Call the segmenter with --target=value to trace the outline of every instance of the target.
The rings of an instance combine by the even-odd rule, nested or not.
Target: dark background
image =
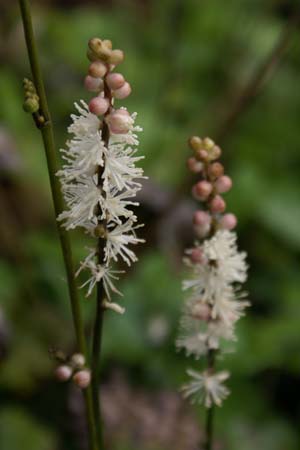
[[[227,196],[229,210],[237,214],[240,247],[248,252],[250,268],[247,286],[253,306],[238,326],[236,352],[225,356],[217,365],[233,372],[229,384],[232,394],[217,414],[217,450],[295,450],[299,448],[300,334],[299,318],[300,176],[300,88],[299,30],[295,0],[229,0],[59,1],[33,1],[34,23],[58,147],[64,145],[74,101],[90,98],[81,86],[88,64],[85,54],[88,38],[95,36],[112,39],[114,46],[125,50],[126,60],[120,68],[132,85],[133,93],[126,103],[130,111],[138,111],[138,122],[144,127],[139,151],[146,156],[143,166],[150,179],[142,191],[139,215],[146,223],[143,233],[148,243],[139,249],[140,260],[120,284],[127,312],[123,317],[107,315],[104,332],[103,383],[102,401],[106,425],[107,450],[195,450],[202,435],[203,409],[183,402],[177,393],[188,366],[201,367],[175,351],[174,342],[182,300],[180,281],[182,277],[181,257],[184,247],[190,243],[193,205],[189,192],[192,182],[184,165],[188,152],[186,141],[190,134],[209,135],[223,147],[223,161],[236,187]],[[17,2],[1,1],[0,84],[0,204],[0,448],[4,450],[83,450],[86,444],[80,392],[70,385],[58,385],[52,376],[54,366],[47,349],[53,345],[71,353],[74,348],[74,338],[61,255],[56,232],[43,149],[39,132],[34,128],[31,117],[22,110],[22,78],[30,75]],[[84,246],[88,244],[82,233],[76,231],[72,236],[77,262],[85,253]],[[92,319],[95,307],[94,298],[82,301],[87,323]]]

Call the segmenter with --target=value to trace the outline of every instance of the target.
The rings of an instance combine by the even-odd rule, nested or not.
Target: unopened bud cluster
[[[208,367],[200,372],[188,370],[191,381],[183,386],[184,395],[202,403],[209,408],[214,404],[220,405],[229,392],[223,382],[230,376],[227,371],[217,372],[211,363],[212,355],[220,353],[223,345],[223,341],[236,341],[235,330],[235,324],[243,314],[248,302],[244,300],[244,295],[240,290],[240,285],[247,279],[247,266],[245,262],[246,254],[238,251],[236,243],[237,237],[233,230],[238,222],[234,214],[225,213],[226,205],[223,195],[232,188],[232,179],[224,173],[224,167],[218,160],[222,153],[220,148],[209,138],[202,139],[196,135],[189,139],[189,145],[193,152],[187,163],[189,170],[199,175],[199,181],[192,187],[192,193],[195,199],[201,202],[202,209],[198,209],[194,214],[193,219],[196,240],[192,248],[186,250],[186,256],[184,262],[189,271],[188,278],[183,281],[183,290],[187,292],[183,309],[183,313],[180,323],[180,332],[176,344],[178,348],[186,351],[187,356],[192,355],[197,359],[208,355]]]
[[[26,78],[23,81],[24,97],[25,97],[24,101],[23,106],[24,111],[32,114],[38,111],[39,109],[39,98],[36,91],[35,87],[32,81]]]
[[[97,95],[90,100],[89,105],[90,112],[98,116],[105,115],[105,120],[112,133],[117,134],[122,134],[127,132],[132,125],[132,118],[126,109],[113,109],[112,104],[114,98],[119,99],[124,99],[130,95],[131,91],[130,85],[121,73],[113,72],[116,66],[124,61],[124,54],[122,50],[112,48],[112,44],[110,40],[102,40],[98,38],[91,38],[88,44],[88,57],[91,63],[88,69],[88,74],[85,78],[85,86],[88,91],[97,93]]]
[[[91,379],[91,375],[90,370],[85,367],[85,357],[81,354],[78,353],[73,355],[70,359],[66,360],[55,369],[55,376],[58,381],[65,382],[71,379],[76,385],[82,389],[87,388],[90,383]]]
[[[189,146],[193,151],[194,155],[188,159],[187,163],[189,170],[200,175],[201,179],[193,186],[192,191],[194,198],[207,205],[207,211],[199,210],[194,213],[194,225],[196,234],[200,238],[206,237],[212,230],[221,229],[231,230],[235,228],[237,223],[236,215],[229,213],[224,214],[226,207],[226,203],[222,195],[227,192],[232,188],[232,181],[230,177],[225,174],[223,165],[217,161],[220,157],[222,153],[221,149],[209,138],[202,139],[198,136],[194,136],[189,139]]]

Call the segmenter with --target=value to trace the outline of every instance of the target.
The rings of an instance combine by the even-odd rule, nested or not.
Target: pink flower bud
[[[108,125],[109,125],[110,131],[114,134],[123,134],[128,132],[132,126],[133,124],[133,120],[127,110],[123,109],[117,109],[109,114],[105,119]]]
[[[224,193],[230,190],[232,186],[232,182],[231,178],[225,175],[222,176],[216,180],[215,185],[216,190],[220,193]]]
[[[190,253],[190,257],[191,261],[195,264],[203,264],[206,260],[205,255],[204,257],[203,251],[198,247],[196,247],[192,249]]]
[[[211,217],[210,214],[204,211],[200,210],[196,211],[195,211],[194,215],[193,220],[194,225],[210,225],[211,221]]]
[[[203,166],[202,162],[198,161],[193,157],[189,157],[187,161],[187,166],[190,171],[194,173],[199,173],[202,171],[203,167]]]
[[[216,179],[224,174],[224,168],[222,164],[218,162],[213,162],[215,163],[210,164],[208,168],[208,171],[209,175],[212,179]]]
[[[106,78],[106,82],[110,89],[115,90],[117,90],[121,88],[125,84],[125,80],[123,75],[119,73],[109,73]]]
[[[72,368],[66,365],[60,365],[62,366],[58,366],[55,370],[55,376],[58,381],[66,381],[70,379],[72,375]]]
[[[204,180],[199,182],[193,187],[193,194],[195,197],[196,198],[203,201],[206,200],[212,191],[212,184]]]
[[[205,237],[208,233],[210,229],[211,220],[211,216],[206,212],[202,211],[196,211],[194,214],[193,220],[194,224],[194,228],[196,235],[200,238]]]
[[[195,152],[196,159],[202,161],[207,161],[208,157],[208,153],[207,150],[201,149]]]
[[[226,214],[221,218],[221,219],[219,223],[220,227],[224,229],[231,230],[235,228],[237,224],[237,219],[235,215],[230,213]]]
[[[220,195],[216,195],[212,200],[210,204],[210,208],[212,213],[220,213],[224,212],[225,208],[226,208],[226,204],[224,200]]]
[[[123,86],[118,89],[114,91],[114,97],[118,99],[123,99],[129,96],[131,92],[131,87],[129,83],[127,82],[125,82]]]
[[[99,61],[95,61],[91,63],[88,70],[90,76],[94,77],[95,78],[103,78],[107,72],[108,68],[107,67],[103,62]]]
[[[84,389],[88,387],[90,383],[91,379],[91,374],[89,370],[85,369],[83,370],[81,370],[75,373],[73,377],[73,380],[76,385],[82,389]]]
[[[102,115],[106,113],[109,107],[109,103],[108,99],[101,97],[95,97],[91,99],[89,103],[89,108],[90,112],[96,115]]]
[[[79,367],[81,367],[85,365],[85,359],[84,355],[79,353],[74,353],[71,358],[71,362],[74,366]]]
[[[204,303],[198,302],[200,303],[195,303],[192,309],[191,313],[192,317],[199,320],[208,321],[211,317],[211,309],[209,305]]]
[[[92,77],[89,75],[88,74],[85,78],[84,83],[85,88],[89,91],[94,92],[100,92],[103,88],[103,80],[100,78],[96,78]]]

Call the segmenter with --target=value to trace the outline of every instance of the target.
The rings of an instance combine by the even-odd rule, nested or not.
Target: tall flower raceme
[[[192,401],[201,403],[209,409],[214,405],[220,406],[223,400],[228,396],[229,391],[223,382],[230,376],[227,371],[217,372],[215,368],[215,356],[221,353],[224,341],[236,341],[235,324],[244,313],[245,308],[248,304],[243,293],[240,288],[242,283],[246,281],[247,276],[246,253],[238,251],[236,242],[238,238],[233,230],[238,222],[234,214],[225,213],[226,205],[222,195],[232,188],[232,179],[224,174],[224,167],[218,160],[221,155],[221,149],[209,138],[201,139],[196,136],[189,139],[189,146],[193,151],[194,155],[188,159],[187,164],[190,171],[199,175],[200,179],[192,188],[193,197],[202,203],[203,208],[195,211],[193,221],[196,238],[194,246],[185,252],[184,262],[188,271],[188,278],[183,281],[183,290],[186,294],[179,334],[176,344],[178,349],[184,349],[187,355],[191,355],[197,360],[204,357],[207,362],[204,369],[200,372],[190,369],[187,372],[191,379],[182,389],[184,397],[191,397]]]
[[[136,113],[130,114],[125,107],[114,108],[115,99],[124,99],[130,95],[131,87],[122,74],[113,71],[124,59],[124,54],[121,50],[113,49],[111,41],[94,38],[89,41],[88,56],[91,62],[84,83],[87,90],[96,94],[87,105],[83,100],[75,104],[78,114],[71,115],[72,123],[68,128],[71,138],[66,144],[66,148],[61,150],[65,163],[58,173],[67,208],[58,218],[67,230],[82,228],[91,236],[99,240],[93,248],[89,249],[89,254],[81,263],[77,275],[83,270],[90,272],[83,285],[87,290],[88,297],[98,283],[102,283],[104,294],[102,306],[123,314],[124,308],[112,302],[111,293],[122,295],[116,287],[115,282],[119,277],[120,271],[113,270],[113,263],[122,260],[129,266],[138,259],[131,247],[144,241],[136,236],[135,230],[142,225],[137,225],[137,218],[131,208],[139,204],[134,200],[142,185],[137,181],[143,177],[143,170],[135,165],[144,157],[136,155],[139,142],[137,134],[142,129],[135,125]]]

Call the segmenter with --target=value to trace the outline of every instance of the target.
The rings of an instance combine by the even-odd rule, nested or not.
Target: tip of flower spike
[[[99,60],[106,64],[117,65],[124,61],[124,52],[119,49],[113,49],[112,42],[109,40],[102,40],[98,37],[94,37],[89,40],[88,44],[88,48],[87,55],[90,61],[94,62]]]

